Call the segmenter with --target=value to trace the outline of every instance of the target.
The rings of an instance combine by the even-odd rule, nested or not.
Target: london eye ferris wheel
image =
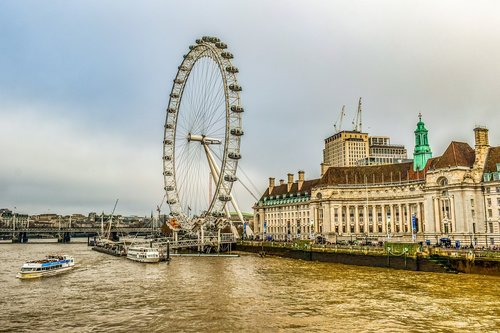
[[[179,67],[171,90],[164,129],[163,154],[163,170],[166,199],[170,209],[170,214],[176,218],[183,227],[192,226],[195,221],[204,223],[223,218],[229,218],[228,202],[239,212],[236,202],[231,194],[234,182],[238,180],[236,174],[239,159],[241,158],[240,147],[241,137],[244,133],[242,127],[242,114],[244,110],[240,102],[240,93],[242,89],[237,80],[238,68],[232,65],[233,54],[227,51],[227,45],[218,38],[206,36],[196,40],[196,44],[191,45]]]

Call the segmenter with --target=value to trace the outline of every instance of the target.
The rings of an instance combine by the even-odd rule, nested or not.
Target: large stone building
[[[283,182],[276,187],[271,177],[268,187],[254,208],[254,221],[256,233],[280,240],[303,238],[319,235],[333,241],[344,238],[353,239],[388,239],[430,241],[436,244],[443,237],[469,244],[491,245],[500,243],[500,147],[489,147],[487,128],[475,128],[475,148],[463,142],[452,142],[441,156],[432,158],[425,124],[419,119],[415,133],[414,162],[367,166],[341,166],[325,168],[320,179],[304,181],[304,173],[300,171],[298,181],[293,182],[293,175],[289,174],[287,183]]]

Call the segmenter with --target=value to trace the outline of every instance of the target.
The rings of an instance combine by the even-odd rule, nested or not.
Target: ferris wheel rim
[[[236,75],[238,71],[232,64],[232,54],[224,50],[228,47],[215,37],[204,37],[198,40],[197,44],[190,46],[190,50],[185,56],[179,67],[172,86],[166,114],[163,148],[163,170],[166,195],[171,215],[177,216],[182,220],[188,220],[190,207],[183,207],[180,197],[178,180],[176,174],[176,154],[177,128],[184,90],[188,82],[193,69],[200,59],[208,57],[217,65],[223,83],[226,124],[223,152],[221,158],[219,177],[208,207],[202,217],[212,216],[219,217],[224,215],[223,210],[226,204],[231,198],[232,185],[236,179],[236,172],[239,158],[241,158],[240,149],[240,138],[243,133],[241,123],[241,114],[242,110],[239,93],[241,90]]]

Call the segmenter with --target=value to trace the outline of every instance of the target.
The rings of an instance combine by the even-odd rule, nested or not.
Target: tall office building
[[[407,162],[408,160],[407,155],[407,151],[404,145],[390,143],[390,138],[386,136],[368,136],[369,152],[369,157],[362,159],[357,162],[357,165],[361,166],[364,165],[377,165],[398,163]]]
[[[368,134],[356,131],[339,131],[325,140],[325,147],[323,151],[323,164],[329,167],[355,166],[359,160],[369,157],[369,151]]]

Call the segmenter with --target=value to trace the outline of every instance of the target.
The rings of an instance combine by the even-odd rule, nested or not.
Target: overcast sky
[[[500,132],[496,127],[500,120],[500,1],[412,1],[302,0],[195,1],[183,0],[161,1],[3,1],[0,5],[0,207],[31,214],[51,212],[63,214],[111,211],[118,197],[118,214],[148,215],[163,198],[162,146],[165,112],[173,78],[190,44],[203,35],[217,36],[227,43],[240,73],[238,79],[243,88],[242,103],[245,108],[241,166],[260,192],[267,188],[267,177],[286,178],[286,173],[304,170],[308,179],[319,177],[324,139],[333,133],[333,126],[344,104],[347,110],[344,128],[349,128],[357,106],[358,97],[363,96],[363,129],[373,135],[390,135],[392,143],[405,144],[411,156],[414,145],[414,132],[420,111],[427,126],[434,156],[441,155],[451,140],[468,142],[473,147],[473,129],[476,124],[489,126],[491,145],[500,145]],[[235,194],[243,211],[250,211],[254,200],[240,185]]]

